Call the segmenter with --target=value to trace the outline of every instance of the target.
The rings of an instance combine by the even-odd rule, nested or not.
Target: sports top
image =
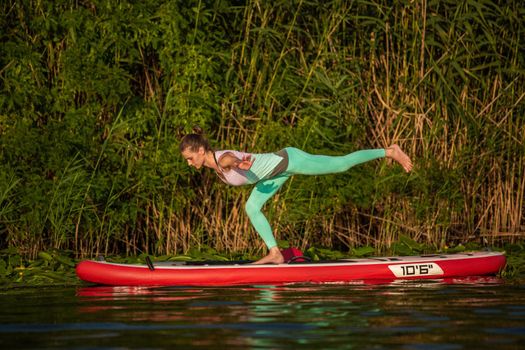
[[[219,151],[215,151],[214,154],[219,170],[218,174],[222,181],[230,185],[239,186],[249,184],[253,184],[265,179],[273,177],[286,170],[288,159],[286,152],[283,150],[276,153],[249,153],[231,150],[221,150]],[[250,156],[253,163],[249,170],[244,170],[236,168],[232,168],[229,170],[225,170],[220,167],[218,160],[226,153],[230,153],[240,160],[248,156]]]

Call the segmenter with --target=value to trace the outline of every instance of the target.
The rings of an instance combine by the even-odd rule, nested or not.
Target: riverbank
[[[24,258],[15,248],[0,250],[0,289],[7,289],[24,287],[47,286],[68,286],[83,285],[83,282],[78,279],[75,273],[75,264],[84,259],[77,259],[73,257],[73,252],[56,250],[38,253],[38,258],[33,260]],[[525,244],[508,244],[502,247],[481,247],[476,244],[459,245],[439,251],[431,251],[421,246],[414,246],[415,243],[408,241],[399,241],[392,247],[391,251],[384,253],[379,253],[370,247],[362,247],[343,252],[317,247],[310,248],[303,253],[314,261],[350,258],[359,258],[371,256],[398,255],[413,255],[433,253],[458,253],[486,249],[505,251],[507,258],[507,265],[500,275],[506,281],[520,283],[525,277]],[[167,255],[151,257],[153,261],[184,261],[195,260],[200,261],[211,260],[215,261],[244,260],[254,260],[258,257],[251,253],[227,254],[220,254],[213,249],[203,246],[200,250],[194,249],[183,255]],[[125,263],[145,263],[146,253],[136,256],[123,257],[119,256],[110,256],[104,258],[109,261]]]

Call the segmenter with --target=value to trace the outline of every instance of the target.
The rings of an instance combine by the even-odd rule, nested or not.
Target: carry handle
[[[154,271],[155,269],[153,264],[152,261],[149,256],[146,256],[145,259],[147,265],[150,271]]]

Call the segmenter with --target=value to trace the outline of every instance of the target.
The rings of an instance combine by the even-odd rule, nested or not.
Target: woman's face
[[[200,169],[203,165],[205,160],[205,152],[203,147],[199,147],[198,151],[192,151],[190,147],[189,147],[182,151],[182,155],[186,160],[189,166],[192,166],[196,168],[196,169]]]

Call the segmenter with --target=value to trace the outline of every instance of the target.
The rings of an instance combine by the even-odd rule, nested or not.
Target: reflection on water
[[[485,348],[510,349],[519,348],[525,340],[525,303],[524,286],[507,284],[496,278],[438,281],[349,284],[257,286],[222,288],[175,287],[171,288],[97,287],[47,289],[21,289],[2,292],[2,308],[0,312],[0,348],[5,349],[51,348],[56,349],[138,349],[197,348],[334,349],[480,349]]]

